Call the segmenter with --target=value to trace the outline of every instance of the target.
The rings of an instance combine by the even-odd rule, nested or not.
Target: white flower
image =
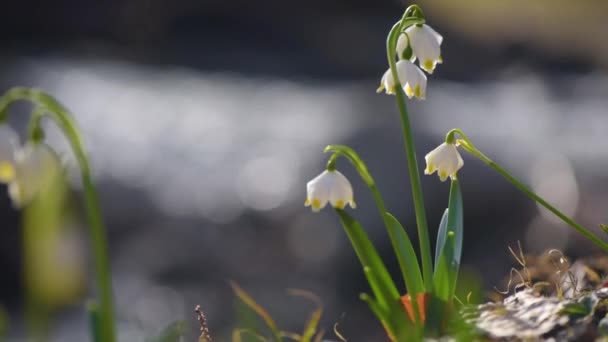
[[[442,60],[440,47],[443,37],[429,26],[425,24],[421,26],[413,25],[407,28],[405,32],[409,38],[409,41],[414,55],[418,58],[420,67],[430,74],[432,74],[437,63],[442,63]]]
[[[425,156],[426,164],[425,174],[429,175],[437,171],[439,177],[441,181],[445,181],[448,176],[454,179],[459,169],[463,167],[464,163],[459,153],[455,144],[449,144],[444,142]]]
[[[410,98],[415,97],[419,99],[425,99],[426,92],[427,78],[425,74],[409,60],[401,60],[396,63],[397,74],[406,95]],[[382,77],[380,87],[376,90],[379,92],[385,90],[386,94],[395,94],[395,82],[390,69],[390,67]]]
[[[416,60],[416,56],[414,55],[410,45],[408,36],[405,34],[400,34],[397,41],[396,46],[396,51],[399,59],[405,59],[404,54],[408,48],[410,48],[408,52],[410,61],[413,62]]]
[[[19,139],[17,134],[10,126],[4,125],[0,125],[0,183],[9,183],[15,178],[15,154],[19,143]]]
[[[353,197],[353,190],[351,184],[343,174],[336,170],[330,171],[325,169],[325,171],[307,183],[307,197],[305,203],[306,206],[311,206],[313,211],[317,212],[324,208],[328,202],[335,208],[343,209],[348,203],[352,209],[356,207]]]
[[[20,208],[32,201],[38,193],[47,189],[51,182],[55,180],[61,170],[61,163],[58,156],[48,145],[41,143],[34,144],[30,143],[22,148],[17,154],[15,160],[15,175],[13,180],[9,183],[8,188],[9,196],[16,208]]]

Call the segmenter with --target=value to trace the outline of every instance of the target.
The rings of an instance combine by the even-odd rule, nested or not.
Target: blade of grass
[[[260,305],[256,303],[254,299],[246,293],[243,289],[238,286],[235,282],[231,281],[230,285],[237,296],[242,302],[259,315],[264,321],[270,330],[276,342],[281,342],[281,334],[279,329],[276,323],[268,313]]]
[[[314,338],[314,342],[322,342],[324,335],[324,330],[320,330],[316,335]]]
[[[304,329],[301,337],[299,341],[302,342],[311,342],[317,330],[319,321],[320,321],[323,311],[322,304],[320,298],[313,293],[305,290],[295,289],[289,289],[288,291],[289,295],[303,297],[309,299],[315,303],[316,308],[311,314]]]
[[[248,334],[255,338],[257,341],[268,342],[268,340],[264,337],[250,330],[244,329],[234,329],[232,333],[232,342],[242,342],[242,335],[244,334]]]

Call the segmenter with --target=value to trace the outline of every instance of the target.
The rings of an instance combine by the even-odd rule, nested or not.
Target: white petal
[[[383,74],[383,75],[381,79],[379,88],[377,89],[377,93],[379,93],[383,91],[384,90],[386,94],[394,94],[395,86],[394,78],[393,77],[390,68]]]
[[[399,75],[400,80],[403,87],[404,91],[409,98],[416,97],[419,99],[425,99],[426,92],[427,78],[425,74],[417,67],[411,62],[406,60],[402,60],[397,63],[397,68]]]
[[[429,73],[432,73],[437,63],[440,63],[441,59],[441,53],[440,46],[442,39],[436,32],[427,25],[420,26],[414,25],[409,27],[406,31],[410,39],[410,43],[414,54],[418,58],[420,67]]]
[[[441,45],[443,40],[443,37],[435,30],[431,27],[425,24],[424,23],[423,28],[423,29],[430,32],[435,38],[438,44]]]
[[[311,206],[313,211],[317,212],[324,208],[327,204],[329,200],[330,190],[330,185],[331,181],[328,177],[328,171],[326,170],[312,180],[307,183],[307,192],[306,205]]]
[[[16,155],[16,177],[9,185],[9,195],[16,207],[21,207],[32,201],[39,192],[47,189],[51,182],[56,180],[61,171],[61,163],[56,153],[46,144],[41,143],[37,144],[28,144]]]
[[[333,179],[332,180],[333,182],[330,195],[330,202],[332,206],[336,208],[343,209],[347,204],[351,204],[352,208],[353,198],[353,193],[352,186],[348,179],[344,175],[338,171],[332,172]]]
[[[0,183],[7,183],[13,180],[15,176],[15,156],[18,144],[19,144],[19,138],[16,132],[8,125],[0,125]]]

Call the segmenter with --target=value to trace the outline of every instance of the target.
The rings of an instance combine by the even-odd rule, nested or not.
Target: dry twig
[[[207,324],[206,318],[200,307],[200,305],[195,306],[195,311],[200,327],[201,334],[199,338],[199,342],[212,342],[212,340]]]

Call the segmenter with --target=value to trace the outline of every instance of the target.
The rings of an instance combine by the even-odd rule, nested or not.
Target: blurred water
[[[312,215],[303,205],[305,183],[323,169],[322,148],[329,143],[347,143],[356,147],[369,163],[389,206],[411,229],[413,220],[394,98],[374,93],[377,80],[332,83],[310,80],[249,77],[238,74],[210,73],[176,67],[153,67],[120,62],[52,58],[34,59],[9,66],[6,76],[11,83],[42,87],[71,109],[83,129],[109,225],[122,341],[137,341],[174,319],[189,319],[194,325],[193,306],[201,303],[216,336],[225,336],[234,323],[232,297],[225,280],[236,279],[289,327],[302,327],[308,306],[285,305],[285,287],[302,287],[319,294],[327,308],[326,328],[342,318],[351,337],[378,334],[379,328],[364,333],[357,325],[372,318],[355,295],[366,288],[350,247],[331,213]],[[608,123],[608,83],[605,76],[537,75],[524,71],[509,73],[496,80],[469,84],[429,80],[427,102],[412,102],[411,109],[421,164],[425,153],[441,142],[447,130],[459,126],[485,152],[584,223],[595,224],[608,221],[608,178],[603,170],[608,166],[608,149],[603,144]],[[463,261],[488,275],[490,281],[508,270],[507,244],[520,239],[532,252],[553,247],[576,249],[583,242],[540,211],[479,162],[467,157],[461,174],[467,211],[467,240]],[[389,247],[365,188],[356,179],[354,183],[359,207],[356,213],[376,240]],[[435,177],[424,177],[431,223],[437,222],[446,202],[447,184],[440,184]],[[82,312],[78,307],[64,315],[56,340],[86,340]],[[65,155],[76,189],[79,185],[75,164],[66,143],[54,128],[49,127],[49,141]],[[354,181],[356,176],[344,162],[341,167]]]

